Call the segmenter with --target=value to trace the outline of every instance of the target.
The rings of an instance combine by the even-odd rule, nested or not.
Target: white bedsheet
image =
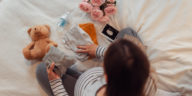
[[[118,9],[119,11],[116,17],[113,21],[118,20],[114,25],[119,30],[129,26],[135,29],[139,34],[144,42],[148,46],[147,52],[152,65],[156,70],[159,77],[159,81],[158,86],[160,89],[172,92],[179,92],[184,95],[191,96],[192,92],[192,24],[192,0],[119,0],[118,5]],[[0,96],[40,96],[42,95],[35,77],[35,70],[36,64],[32,64],[31,62],[25,60],[22,54],[22,50],[30,41],[29,36],[28,38],[27,30],[30,26],[40,24],[49,24],[53,28],[59,16],[60,16],[68,10],[71,10],[78,7],[78,3],[82,0],[0,0],[0,56],[0,61],[1,65],[0,70]],[[60,44],[60,41],[58,37],[58,33],[52,29],[52,39]],[[97,33],[101,30],[103,25],[97,25]],[[100,35],[99,37],[98,35],[100,44],[107,45],[106,43],[101,43],[102,39]],[[76,20],[81,19],[77,16],[75,16],[72,18]],[[96,63],[88,66],[96,66],[99,64]]]

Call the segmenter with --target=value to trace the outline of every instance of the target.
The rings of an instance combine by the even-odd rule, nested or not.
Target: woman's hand
[[[53,71],[55,64],[56,63],[52,63],[50,66],[50,68],[47,68],[48,78],[49,80],[53,80],[61,78],[58,76],[60,75],[58,75],[54,72]]]
[[[96,57],[96,50],[98,46],[99,45],[93,44],[89,45],[85,45],[79,46],[76,47],[80,49],[75,52],[79,53],[88,53],[90,57]]]

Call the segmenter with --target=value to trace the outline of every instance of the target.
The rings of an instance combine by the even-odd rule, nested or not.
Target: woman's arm
[[[105,53],[106,49],[105,47],[99,46],[95,44],[90,44],[92,45],[86,45],[78,46],[76,47],[80,49],[75,52],[79,53],[87,53],[92,57],[103,58]]]
[[[47,68],[48,77],[52,91],[54,95],[55,96],[69,96],[62,83],[62,81],[60,77],[55,73],[53,71],[55,65],[53,62],[50,66],[50,68]]]
[[[104,53],[105,55],[106,48],[101,46],[98,46],[96,50],[96,57],[99,58],[104,58]]]
[[[51,88],[54,95],[55,96],[69,96],[67,92],[62,84],[62,80],[60,79],[57,79],[49,81],[50,83]]]

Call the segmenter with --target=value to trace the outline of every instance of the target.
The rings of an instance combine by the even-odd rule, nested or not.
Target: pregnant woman
[[[135,40],[139,41],[138,36],[134,33],[128,34],[132,39],[130,40],[125,39],[121,39],[117,40],[110,45],[105,52],[105,48],[96,45],[92,45],[78,46],[79,50],[77,52],[83,53],[87,53],[92,56],[99,57],[104,57],[103,67],[96,67],[88,70],[81,74],[78,72],[68,69],[67,73],[61,77],[54,72],[53,73],[54,63],[51,64],[50,68],[46,68],[45,64],[41,63],[37,69],[37,78],[40,84],[47,94],[53,96],[155,96],[156,92],[156,85],[153,71],[151,71],[150,64],[147,57],[141,47],[136,44],[131,41]],[[130,29],[126,29],[120,32],[130,32]]]

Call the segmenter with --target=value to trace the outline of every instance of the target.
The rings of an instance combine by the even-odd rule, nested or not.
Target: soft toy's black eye
[[[35,29],[36,31],[36,28]]]

